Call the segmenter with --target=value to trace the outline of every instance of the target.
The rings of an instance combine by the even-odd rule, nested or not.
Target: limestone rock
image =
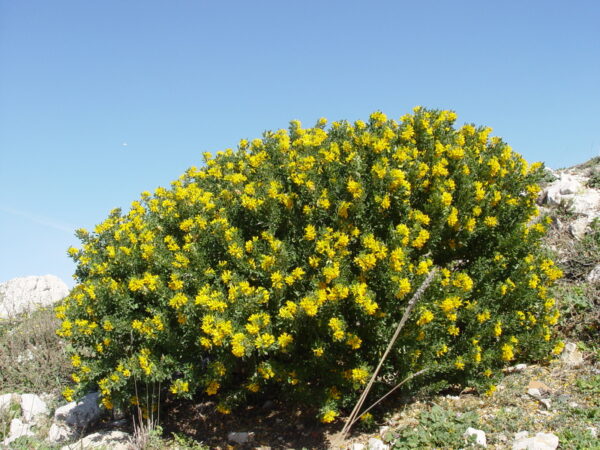
[[[475,441],[478,444],[484,447],[487,447],[487,443],[486,436],[485,432],[483,430],[475,429],[471,427],[468,427],[464,434],[466,436],[464,437],[472,436],[472,435],[476,436]]]
[[[5,446],[7,446],[14,441],[21,437],[26,436],[33,436],[34,434],[31,430],[32,425],[24,423],[19,419],[15,418],[10,422],[9,436],[1,443]]]
[[[9,409],[11,404],[13,403],[17,403],[21,400],[20,399],[18,394],[13,394],[11,393],[7,394],[0,395],[0,414],[1,414]]]
[[[49,414],[48,408],[46,404],[38,395],[34,394],[22,394],[20,403],[22,411],[22,415],[25,421],[29,423],[33,422],[36,416]]]
[[[75,401],[56,409],[54,416],[56,421],[66,423],[68,426],[81,429],[86,428],[101,418],[103,411],[98,407],[99,399],[99,392],[88,394],[81,399],[75,402]]]
[[[559,438],[555,435],[551,433],[538,433],[533,437],[527,437],[527,432],[522,433],[517,433],[512,448],[514,450],[553,450],[557,448],[559,443]]]
[[[32,276],[12,279],[6,282],[0,283],[0,319],[6,319],[31,310],[41,306],[50,306],[68,295],[69,290],[66,284],[56,276],[52,275],[46,275],[44,276]]]
[[[567,343],[560,357],[561,361],[568,366],[575,367],[581,366],[584,362],[582,353],[577,349],[577,345],[574,343]]]
[[[586,279],[588,281],[586,282],[595,283],[600,282],[600,264],[597,264],[588,275]]]
[[[597,216],[600,209],[600,191],[586,187],[586,178],[580,174],[566,173],[559,174],[559,179],[553,182],[547,186],[541,196],[541,200],[552,206],[557,206],[561,204],[567,204],[571,212],[587,216]]]
[[[75,438],[78,433],[74,430],[66,426],[53,423],[50,428],[48,432],[47,441],[51,443],[58,443],[67,441]]]
[[[557,206],[567,198],[584,190],[584,187],[581,181],[571,174],[561,173],[558,179],[552,183],[545,189],[547,202],[551,205]]]
[[[389,450],[389,446],[385,444],[384,443],[381,439],[375,438],[370,438],[368,442],[368,449],[371,450]]]
[[[570,234],[576,239],[580,239],[584,237],[588,229],[588,227],[591,222],[591,218],[589,216],[585,216],[575,220],[570,224],[568,229]]]
[[[364,444],[360,443],[354,443],[350,446],[350,450],[366,450],[366,446]]]
[[[131,435],[122,431],[112,430],[105,430],[88,435],[75,443],[61,447],[61,450],[76,450],[98,448],[104,448],[114,450],[132,450],[133,448]]]

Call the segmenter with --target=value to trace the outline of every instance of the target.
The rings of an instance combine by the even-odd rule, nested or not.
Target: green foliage
[[[78,284],[56,314],[63,322],[57,333],[73,344],[73,377],[79,391],[97,382],[106,406],[140,402],[135,393],[154,383],[165,387],[163,395],[216,399],[222,414],[269,391],[319,407],[322,422],[334,421],[341,408],[351,407],[376,365],[412,294],[434,266],[441,269],[401,334],[380,375],[399,380],[425,367],[429,372],[405,385],[410,389],[422,385],[469,385],[489,390],[501,366],[517,360],[546,358],[554,345],[552,329],[559,317],[548,287],[562,274],[539,248],[547,221],[534,222],[541,164],[529,165],[498,137],[489,137],[490,128],[467,125],[456,129],[454,112],[417,109],[397,122],[377,112],[367,122],[335,122],[327,129],[325,118],[307,130],[294,120],[289,129],[265,133],[263,139],[242,140],[237,149],[205,155],[205,167],[191,168],[168,188],[144,193],[125,215],[117,209],[92,232],[78,230],[83,248],[68,250],[77,263]],[[64,394],[68,399],[77,392],[69,387]],[[388,388],[377,382],[375,393]]]
[[[584,393],[594,395],[600,407],[600,375],[596,375],[589,378],[583,379],[578,379],[576,383],[580,391]]]
[[[54,332],[61,322],[54,317],[54,311],[50,308],[42,308],[0,323],[0,393],[19,392],[58,393],[69,379],[70,367],[68,356],[60,339]]]
[[[562,264],[562,268],[565,272],[565,276],[573,280],[580,281],[585,280],[591,269],[600,262],[600,219],[596,218],[589,226],[591,230],[580,239],[573,243],[573,247],[569,252],[568,257]]]
[[[445,448],[452,449],[464,448],[470,444],[472,444],[477,447],[474,436],[464,437],[465,430],[470,427],[479,428],[479,420],[476,413],[470,412],[459,414],[436,405],[428,411],[423,411],[418,419],[419,423],[416,427],[407,427],[393,433],[389,433],[385,437],[392,447],[397,449],[424,448]]]

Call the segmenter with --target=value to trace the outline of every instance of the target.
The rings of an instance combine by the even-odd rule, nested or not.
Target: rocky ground
[[[539,200],[541,209],[553,217],[554,223],[546,241],[566,274],[556,292],[563,314],[560,331],[569,343],[560,358],[547,365],[521,364],[507,369],[503,380],[491,396],[481,396],[472,391],[448,392],[433,396],[420,395],[386,400],[385,409],[391,412],[377,423],[359,423],[343,440],[340,434],[343,421],[326,426],[314,421],[314,412],[299,409],[281,399],[273,399],[225,418],[214,413],[214,405],[181,402],[163,405],[160,426],[153,420],[134,425],[123,417],[106,415],[97,405],[97,394],[92,393],[77,402],[65,404],[59,393],[68,382],[69,364],[64,345],[54,334],[56,323],[50,306],[66,294],[66,286],[54,276],[30,277],[0,283],[0,447],[20,449],[58,449],[105,448],[109,449],[220,448],[347,448],[355,450],[397,448],[464,448],[470,446],[503,449],[546,449],[563,448],[600,449],[600,233],[600,161],[600,156],[573,168],[547,172],[546,183]]]

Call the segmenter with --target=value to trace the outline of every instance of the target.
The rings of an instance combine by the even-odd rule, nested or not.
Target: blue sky
[[[555,168],[580,163],[600,153],[600,2],[596,1],[328,1],[131,1],[0,0],[0,281],[27,275],[57,274],[71,286],[74,266],[66,255],[67,246],[79,244],[72,231],[80,227],[93,228],[115,207],[126,207],[144,191],[167,185],[191,165],[200,165],[202,152],[234,147],[239,139],[259,137],[264,130],[284,127],[294,118],[311,125],[322,115],[330,120],[367,118],[376,109],[398,119],[415,105],[456,110],[460,121],[490,126],[529,161],[540,160]]]

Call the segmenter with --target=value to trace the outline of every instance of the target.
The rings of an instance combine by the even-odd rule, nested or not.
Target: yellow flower
[[[434,318],[434,316],[432,312],[426,309],[421,313],[420,318],[417,320],[416,325],[421,326],[431,322]]]
[[[305,228],[305,233],[304,238],[307,240],[314,240],[316,237],[316,228],[312,225],[307,225]]]
[[[362,188],[360,183],[350,178],[347,183],[347,188],[348,192],[352,194],[353,198],[357,198],[361,196],[362,194]]]
[[[339,413],[335,411],[331,410],[329,410],[325,412],[321,418],[321,422],[325,423],[329,423],[333,422],[338,415]]]
[[[363,368],[356,368],[351,370],[351,379],[356,382],[360,384],[365,384],[367,381],[369,376],[369,372]]]
[[[510,360],[514,359],[514,353],[513,346],[509,344],[504,344],[501,349],[502,351],[502,359],[506,361],[510,361]]]
[[[559,341],[555,346],[552,351],[552,354],[556,355],[560,354],[563,350],[565,346],[565,344],[563,341]]]
[[[217,383],[219,382],[212,380],[214,381],[211,381],[205,390],[205,391],[209,396],[217,394],[218,391],[220,387],[220,383]]]
[[[453,336],[457,336],[460,334],[460,330],[457,326],[453,325],[450,325],[447,330],[449,335]]]
[[[502,333],[502,325],[501,321],[497,321],[494,326],[494,336],[499,337]]]
[[[422,228],[419,232],[418,236],[414,239],[411,245],[416,248],[422,248],[430,237],[430,235],[428,231]]]
[[[284,331],[277,339],[278,344],[281,349],[285,349],[292,341],[293,343],[293,337],[289,334],[285,332]]]
[[[492,228],[497,226],[498,224],[498,220],[496,217],[490,216],[486,216],[484,219],[484,224],[489,227]]]

